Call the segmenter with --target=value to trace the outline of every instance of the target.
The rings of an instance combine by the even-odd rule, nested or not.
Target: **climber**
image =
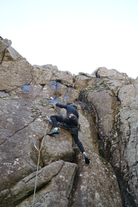
[[[79,120],[79,114],[77,110],[77,105],[73,103],[74,104],[67,105],[63,105],[59,103],[56,103],[55,106],[66,109],[67,113],[66,115],[54,115],[50,117],[51,120],[53,124],[54,129],[52,129],[52,131],[47,134],[51,136],[54,134],[59,134],[58,124],[57,122],[63,123],[68,126],[68,127],[70,130],[72,136],[75,142],[79,148],[82,153],[83,153],[86,165],[87,164],[89,164],[89,159],[86,154],[84,148],[82,144],[78,138],[79,123],[78,118]]]

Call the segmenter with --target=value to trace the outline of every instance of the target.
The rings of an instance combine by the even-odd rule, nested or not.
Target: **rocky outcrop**
[[[137,165],[137,110],[137,80],[130,79],[126,74],[122,74],[115,70],[108,70],[105,68],[99,68],[96,72],[99,79],[98,84],[94,87],[88,87],[83,90],[84,96],[87,95],[88,100],[94,104],[97,110],[98,117],[99,119],[98,123],[100,140],[99,149],[101,153],[112,165],[117,175],[121,191],[124,206],[138,206],[137,198],[137,183],[136,179]]]
[[[98,68],[93,74],[81,73],[76,76],[66,71],[59,71],[57,67],[52,65],[32,66],[17,52],[11,46],[11,41],[4,39],[0,39],[0,144],[0,167],[1,171],[0,178],[0,207],[33,206],[51,206],[84,207],[111,206],[115,207],[128,206],[138,206],[137,185],[137,137],[138,129],[137,122],[137,95],[138,79],[134,80],[130,78],[126,75],[115,70],[109,70],[105,68]],[[73,102],[77,103],[80,116],[81,130],[79,133],[79,139],[83,144],[86,152],[90,160],[90,164],[86,165],[84,161],[83,156],[74,142],[68,129],[60,127],[60,133],[55,137],[51,137],[46,134],[52,129],[52,124],[48,122],[45,115],[51,116],[53,114],[65,114],[66,110],[55,107],[54,102],[69,104]],[[34,190],[36,179],[37,174],[36,193],[34,198]],[[39,159],[39,167],[37,165]],[[40,148],[40,155],[38,150]]]
[[[0,90],[8,92],[15,88],[20,87],[20,86],[30,84],[30,83],[32,80],[32,67],[16,50],[10,46],[12,42],[6,39],[4,40],[0,40],[0,81]]]

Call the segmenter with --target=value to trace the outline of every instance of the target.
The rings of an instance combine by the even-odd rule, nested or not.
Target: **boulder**
[[[35,82],[36,83],[44,85],[48,83],[51,79],[53,75],[57,70],[57,69],[56,67],[52,67],[51,65],[51,67],[37,66],[33,66],[33,79]]]
[[[110,69],[110,70],[104,67],[100,67],[102,68],[98,68],[96,72],[97,76],[98,77],[99,77],[103,80],[105,84],[107,84],[110,90],[113,91],[116,96],[117,96],[120,89],[121,88],[125,85],[130,84],[132,83],[132,79],[128,77],[126,73],[121,73],[114,69]]]
[[[97,82],[95,77],[93,77],[82,75],[77,75],[75,78],[74,87],[78,90],[80,91],[87,87],[89,85],[95,85]]]
[[[3,61],[11,61],[24,59],[13,47],[9,46],[10,47],[6,48],[4,56]]]
[[[97,75],[104,79],[105,78],[113,79],[120,80],[124,80],[128,79],[128,77],[126,73],[121,73],[119,72],[115,69],[110,69],[110,70],[106,68],[102,67],[104,68],[99,68],[97,72]]]
[[[88,101],[92,102],[94,105],[97,111],[99,119],[99,131],[102,137],[104,137],[108,136],[112,129],[114,123],[114,119],[116,114],[118,105],[118,101],[116,97],[111,96],[109,92],[108,94],[108,89],[107,91],[91,92],[88,95]]]
[[[52,179],[52,178],[56,176],[62,168],[64,164],[64,162],[62,161],[56,161],[58,162],[53,162],[53,163],[39,170],[37,174],[36,173],[37,172],[32,173],[28,176],[19,181],[16,185],[14,185],[11,189],[7,190],[7,195],[5,190],[5,199],[1,201],[1,204],[4,206],[10,206],[10,205],[12,202],[15,207],[16,203],[17,203],[21,201],[27,196],[31,193],[32,194],[34,190],[34,184],[36,181],[36,175],[37,175],[37,179],[36,188],[40,188],[44,185],[47,185]],[[9,191],[10,193],[11,196],[9,196]],[[33,199],[32,202],[33,204]]]
[[[69,203],[69,196],[70,196],[73,185],[73,183],[77,168],[77,165],[73,163],[69,163],[65,162],[62,167],[57,176],[53,177],[53,178],[51,181],[50,185],[45,186],[43,190],[41,190],[36,194],[34,202],[35,204],[34,206],[57,206],[62,206],[67,207]],[[17,207],[28,207],[32,205],[33,201],[33,195],[32,195],[16,206]],[[44,173],[41,177],[42,180],[43,176],[45,177]]]
[[[60,134],[55,136],[57,137],[56,138],[48,136],[46,136],[44,142],[42,152],[43,162],[44,166],[45,166],[57,160],[61,159],[65,161],[71,161],[73,157],[73,152],[74,154],[72,147],[72,139],[71,135],[68,131],[61,129],[60,130]]]
[[[13,47],[11,47],[12,42],[10,40],[6,39],[0,39],[0,64],[4,61],[10,61],[24,59]]]
[[[8,92],[18,87],[29,84],[32,80],[32,67],[26,60],[22,59],[21,60],[13,61],[3,61],[1,65],[0,66],[0,90]]]
[[[64,85],[69,86],[73,86],[73,78],[72,74],[66,71],[65,72],[63,71],[59,71],[54,75],[52,75],[54,76],[50,79],[54,81],[55,80],[62,83]]]
[[[121,88],[119,91],[118,97],[121,102],[121,105],[125,107],[131,106],[130,105],[132,101],[134,101],[136,94],[135,86],[132,84],[128,85],[127,85]]]

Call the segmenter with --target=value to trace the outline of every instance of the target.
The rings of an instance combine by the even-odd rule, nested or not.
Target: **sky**
[[[73,74],[77,74],[81,72],[92,74],[98,67],[105,67],[109,69],[115,69],[120,72],[127,73],[128,77],[136,78],[138,75],[138,22],[138,0],[19,0],[0,0],[0,27],[1,31],[0,36],[12,40],[12,47],[18,51],[32,65],[42,65],[49,64],[56,65],[60,71],[69,71]]]

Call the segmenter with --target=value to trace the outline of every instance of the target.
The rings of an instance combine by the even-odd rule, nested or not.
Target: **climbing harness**
[[[69,118],[73,118],[73,117],[77,119],[78,121],[78,118],[73,114],[69,114],[68,116]]]
[[[40,153],[42,149],[44,140],[47,133],[47,131],[49,123],[49,119],[47,115],[46,113],[45,115],[48,120],[48,122],[44,136],[42,140],[41,147],[40,145],[40,150],[38,149],[34,143],[33,141],[32,143],[34,147],[38,152],[39,153],[38,156],[37,168],[36,175],[35,185],[34,189],[33,202],[32,207],[34,207],[35,196],[37,183],[38,172],[39,168],[40,157]]]

